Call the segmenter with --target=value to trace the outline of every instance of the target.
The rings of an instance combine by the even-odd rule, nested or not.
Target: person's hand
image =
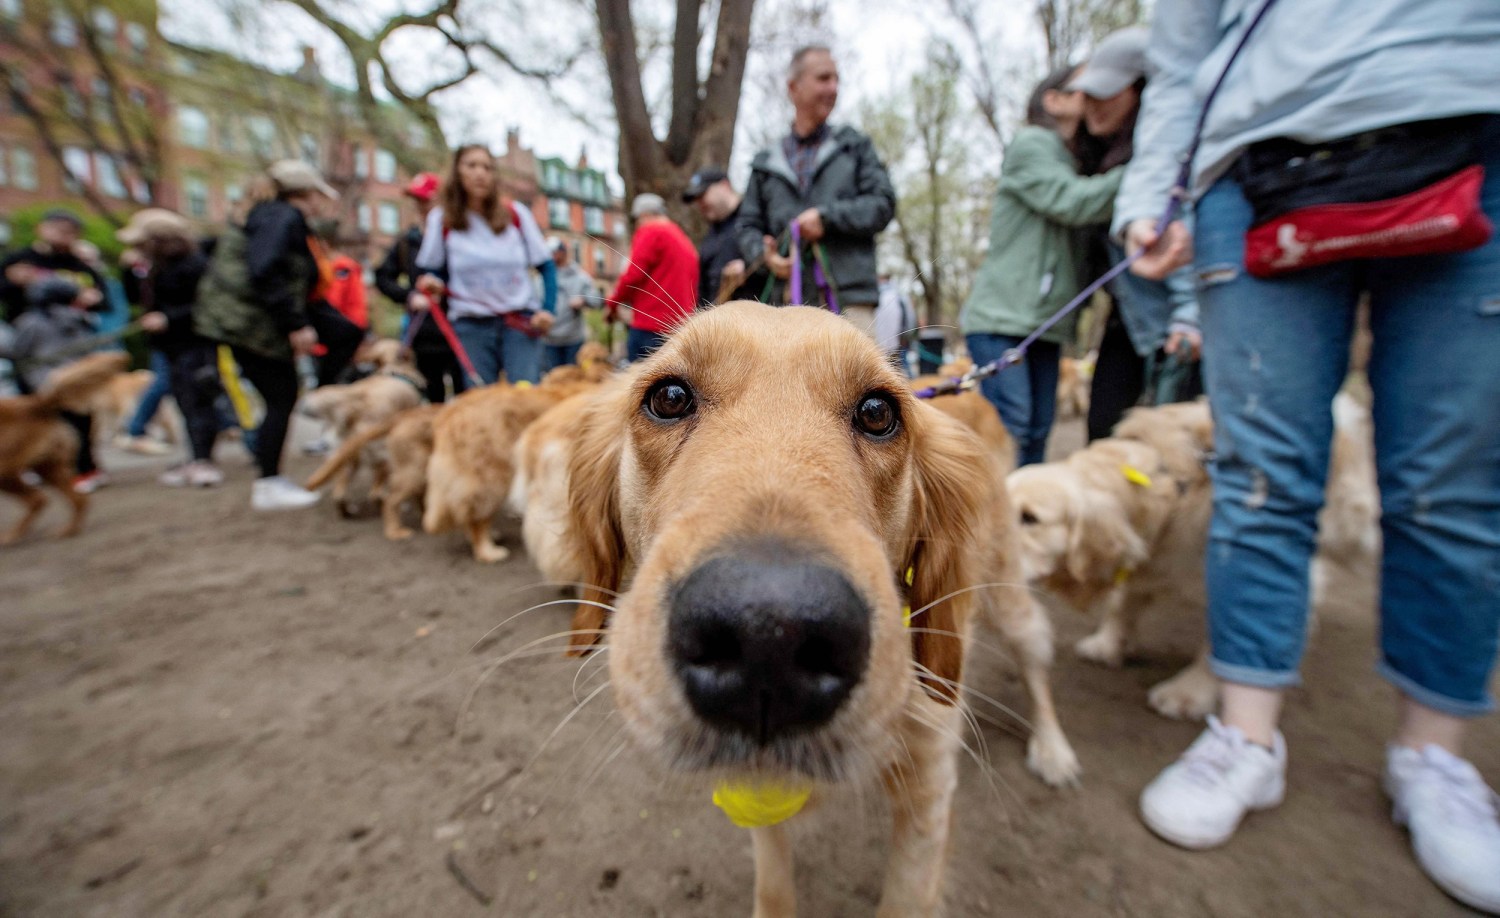
[[[99,289],[90,287],[81,290],[75,302],[76,305],[86,309],[90,309],[100,304],[104,298],[103,294]]]
[[[1181,354],[1183,359],[1190,362],[1197,362],[1201,356],[1202,341],[1201,333],[1194,329],[1180,327],[1173,330],[1163,348],[1166,354],[1173,355]]]
[[[440,295],[444,289],[444,285],[441,279],[435,275],[429,274],[425,274],[418,278],[415,284],[416,290],[433,297]]]
[[[39,278],[41,272],[35,266],[18,262],[5,269],[5,278],[13,284],[20,286],[28,286]]]
[[[744,260],[740,259],[734,259],[725,265],[721,274],[721,283],[730,282],[737,286],[741,283],[745,275],[746,267]]]
[[[431,309],[433,304],[431,298],[426,294],[415,290],[407,297],[407,306],[409,310],[416,312],[422,312]]]
[[[1172,273],[1190,263],[1192,258],[1192,243],[1186,227],[1181,221],[1174,221],[1168,225],[1165,233],[1159,236],[1155,228],[1155,220],[1142,218],[1132,221],[1127,227],[1125,239],[1127,253],[1144,250],[1144,254],[1131,265],[1131,272],[1141,277],[1152,280],[1163,280]]]
[[[585,308],[586,302],[585,298],[581,295],[570,297],[569,303],[570,307],[576,310],[580,310]]]
[[[792,261],[790,257],[780,255],[777,251],[776,239],[766,234],[763,239],[764,253],[764,259],[768,269],[777,278],[785,280],[790,277]]]
[[[146,313],[140,317],[141,326],[144,331],[155,334],[163,332],[167,329],[168,325],[167,317],[162,313],[158,311],[154,311]]]
[[[290,333],[288,339],[295,354],[300,356],[310,354],[318,342],[316,331],[310,326],[306,326]]]
[[[536,311],[531,318],[531,324],[532,328],[544,334],[552,328],[555,322],[555,318],[552,313],[544,311]]]
[[[798,225],[802,239],[809,242],[816,242],[824,236],[824,227],[820,211],[816,208],[809,208],[799,215],[795,221]]]
[[[149,266],[149,261],[139,249],[133,247],[124,249],[120,256],[120,263],[123,268],[129,271],[135,271]]]

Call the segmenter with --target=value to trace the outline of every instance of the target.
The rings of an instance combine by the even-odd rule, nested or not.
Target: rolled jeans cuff
[[[1403,695],[1424,706],[1454,717],[1471,718],[1487,714],[1494,710],[1493,699],[1487,697],[1476,701],[1463,701],[1439,694],[1418,684],[1408,677],[1398,672],[1382,659],[1376,667],[1378,673],[1400,691]]]
[[[1295,687],[1301,684],[1300,674],[1295,670],[1272,670],[1229,663],[1210,657],[1209,666],[1214,675],[1223,681],[1265,689],[1278,689]]]

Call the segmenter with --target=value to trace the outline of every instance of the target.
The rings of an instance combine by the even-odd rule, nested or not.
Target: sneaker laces
[[[1193,783],[1206,788],[1214,788],[1222,782],[1224,776],[1233,766],[1234,762],[1248,742],[1240,730],[1223,725],[1217,717],[1209,716],[1208,728],[1179,759],[1182,775]]]

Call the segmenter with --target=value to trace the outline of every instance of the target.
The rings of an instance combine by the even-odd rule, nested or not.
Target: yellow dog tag
[[[1152,480],[1150,476],[1134,466],[1128,465],[1122,465],[1121,470],[1126,479],[1137,486],[1148,488],[1152,487]]]
[[[761,785],[723,782],[714,791],[712,800],[728,817],[734,825],[743,828],[756,828],[776,825],[798,814],[810,797],[811,787],[773,783]]]

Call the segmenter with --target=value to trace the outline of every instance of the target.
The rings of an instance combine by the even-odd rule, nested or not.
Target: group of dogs
[[[374,376],[310,393],[303,408],[334,426],[342,441],[307,484],[332,485],[337,505],[352,514],[351,479],[367,464],[389,539],[411,537],[402,512],[420,503],[425,531],[463,530],[481,562],[506,559],[490,528],[506,506],[521,516],[526,553],[548,580],[578,586],[568,654],[607,651],[612,695],[633,739],[666,768],[716,784],[807,786],[809,810],[842,786],[873,784],[889,795],[894,832],[879,914],[932,915],[940,908],[944,855],[970,697],[964,670],[975,626],[993,629],[1015,660],[1031,700],[1027,766],[1049,785],[1070,785],[1082,772],[1052,700],[1053,627],[1042,597],[1099,617],[1098,629],[1074,648],[1085,660],[1116,667],[1132,652],[1140,615],[1165,604],[1201,613],[1211,497],[1212,422],[1203,401],[1133,410],[1113,433],[1060,461],[1014,469],[1014,444],[988,401],[973,391],[923,400],[912,393],[933,380],[907,380],[856,328],[824,310],[733,302],[689,318],[653,356],[618,372],[593,348],[531,387],[501,383],[467,392],[442,405],[423,405],[416,372],[392,341]],[[1327,579],[1316,568],[1379,551],[1369,411],[1345,394],[1334,407],[1337,433],[1313,583]],[[753,827],[756,916],[795,914],[792,855],[785,822]],[[1214,709],[1216,688],[1201,654],[1186,670],[1150,691],[1150,705],[1169,717],[1200,717]]]

